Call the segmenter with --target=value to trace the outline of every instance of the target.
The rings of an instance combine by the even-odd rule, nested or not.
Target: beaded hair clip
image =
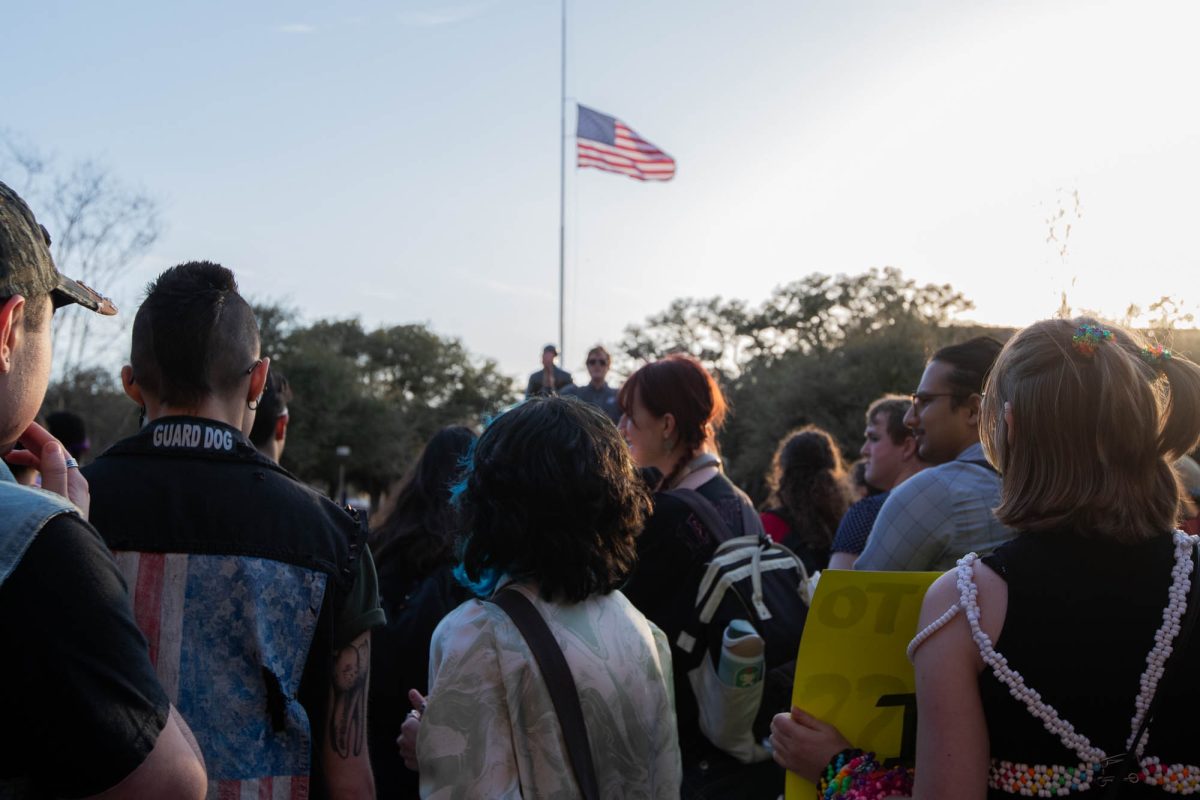
[[[1161,345],[1157,344],[1146,347],[1142,347],[1139,354],[1143,361],[1154,368],[1161,370],[1164,362],[1172,358],[1172,352]]]
[[[1092,357],[1100,345],[1113,340],[1113,333],[1108,329],[1100,326],[1086,325],[1080,325],[1072,337],[1072,346],[1083,355]]]

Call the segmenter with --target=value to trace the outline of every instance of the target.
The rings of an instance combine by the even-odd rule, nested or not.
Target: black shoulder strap
[[[727,524],[714,507],[703,495],[693,489],[672,489],[662,493],[684,503],[699,520],[702,526],[717,538],[718,542],[725,542],[735,536]]]
[[[569,759],[582,796],[586,800],[599,800],[600,796],[585,723],[577,690],[564,655],[545,621],[532,603],[519,591],[510,587],[495,594],[490,600],[510,617],[526,641],[542,673],[562,729]]]
[[[1124,774],[1138,771],[1137,749],[1162,702],[1164,688],[1173,677],[1177,677],[1180,669],[1178,663],[1184,659],[1182,652],[1190,639],[1196,624],[1196,620],[1200,615],[1200,552],[1193,546],[1193,566],[1190,589],[1185,616],[1181,623],[1180,630],[1174,641],[1172,653],[1167,660],[1155,691],[1142,722],[1134,737],[1132,745],[1120,763],[1115,777],[1103,797],[1107,800],[1120,797],[1124,786]]]

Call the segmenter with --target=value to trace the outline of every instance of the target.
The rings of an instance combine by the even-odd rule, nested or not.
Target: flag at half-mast
[[[674,176],[676,167],[674,159],[640,136],[622,121],[579,104],[577,127],[577,165],[623,174],[641,181],[668,181]]]

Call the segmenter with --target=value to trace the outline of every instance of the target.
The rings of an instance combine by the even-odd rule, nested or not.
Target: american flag
[[[577,128],[577,165],[623,174],[638,180],[665,181],[672,179],[676,169],[674,159],[641,137],[622,121],[579,104]]]

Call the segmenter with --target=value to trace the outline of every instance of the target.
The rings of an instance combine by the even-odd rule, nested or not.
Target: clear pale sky
[[[582,380],[584,352],[595,340],[615,344],[624,328],[682,296],[724,295],[759,302],[774,286],[815,271],[837,274],[892,264],[920,282],[950,282],[977,303],[970,320],[1019,325],[1052,314],[1064,289],[1072,305],[1116,314],[1171,293],[1195,312],[1200,178],[1199,6],[1186,2],[790,2],[711,0],[571,2],[568,14],[568,97],[621,119],[678,160],[678,175],[668,184],[645,184],[593,170],[567,170],[567,366]],[[557,339],[560,6],[557,0],[349,2],[64,3],[50,1],[4,8],[6,75],[0,124],[65,160],[91,155],[161,200],[167,228],[150,255],[132,268],[127,296],[165,266],[191,259],[217,260],[235,270],[247,295],[296,305],[307,318],[360,316],[368,325],[423,321],[515,375],[536,369],[542,344]],[[1047,239],[1047,219],[1063,203],[1073,226],[1065,259]]]

